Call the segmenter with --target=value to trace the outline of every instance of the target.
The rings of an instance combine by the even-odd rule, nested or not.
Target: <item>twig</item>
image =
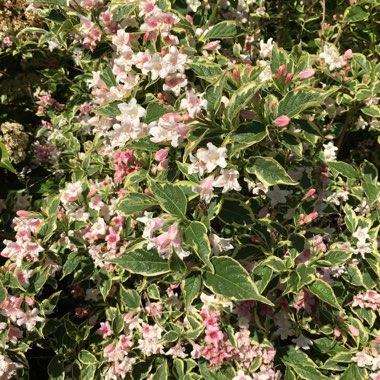
[[[322,0],[322,13],[321,30],[321,45],[323,51],[324,45],[324,38],[325,28],[326,10],[326,0]]]

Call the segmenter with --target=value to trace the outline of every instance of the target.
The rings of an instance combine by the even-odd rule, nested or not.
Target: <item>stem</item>
[[[325,28],[326,10],[326,0],[322,0],[322,13],[321,30],[321,47],[323,51],[324,45],[324,38]]]

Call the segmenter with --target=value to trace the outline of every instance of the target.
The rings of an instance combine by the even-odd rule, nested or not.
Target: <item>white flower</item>
[[[358,352],[355,357],[352,358],[352,361],[357,363],[357,366],[360,367],[364,367],[372,364],[373,358],[369,355],[362,351],[360,352]]]
[[[162,118],[160,118],[158,122],[153,122],[149,124],[150,128],[149,132],[151,136],[151,141],[155,143],[170,142],[173,147],[177,147],[183,141],[187,134],[187,128],[184,124],[178,123],[172,118],[167,121]]]
[[[210,173],[217,167],[226,168],[227,164],[225,157],[226,157],[227,149],[224,147],[217,148],[210,141],[207,145],[207,149],[199,149],[196,154],[197,158],[205,163],[207,171]]]
[[[258,78],[259,78],[260,82],[264,82],[267,81],[272,80],[272,73],[270,65],[270,61],[268,61],[260,60],[259,62],[258,60],[258,65],[263,68],[263,70],[260,74]]]
[[[306,350],[310,349],[310,346],[314,344],[313,343],[312,340],[311,340],[303,335],[304,334],[300,334],[297,338],[293,339],[292,338],[292,342],[296,344],[296,349],[302,348],[302,349]]]
[[[82,193],[82,186],[80,181],[76,181],[76,182],[67,184],[65,190],[61,190],[61,200],[63,204],[76,201],[78,198]]]
[[[184,73],[185,69],[185,65],[187,60],[187,56],[188,55],[179,53],[179,52],[176,46],[171,46],[169,49],[169,53],[164,56],[162,60],[164,65],[165,66],[168,73],[172,74],[176,72]]]
[[[354,232],[352,236],[357,239],[358,239],[359,242],[364,242],[368,239],[370,238],[368,233],[369,229],[368,227],[358,227],[356,231]]]
[[[224,252],[233,249],[234,247],[230,242],[234,239],[230,238],[222,238],[215,234],[210,234],[209,238],[211,246],[211,253],[214,255],[218,255],[222,252]]]
[[[355,254],[360,254],[364,259],[364,254],[373,252],[369,244],[363,241],[358,241],[357,246],[357,247],[354,251]]]
[[[368,126],[368,122],[365,121],[361,115],[356,122],[355,125],[357,129],[361,129],[363,130]]]
[[[213,187],[214,177],[212,176],[208,176],[210,177],[207,177],[201,181],[200,185],[194,186],[192,186],[192,191],[196,193],[200,194],[200,198],[204,200],[207,204],[210,203],[211,199],[217,196],[213,193]]]
[[[240,370],[236,373],[238,374],[231,380],[252,380],[252,377],[248,375],[245,375],[243,371],[244,370]]]
[[[25,325],[25,326],[28,331],[32,331],[34,328],[37,322],[43,322],[45,318],[38,316],[39,309],[35,308],[33,310],[24,312],[20,311],[18,317],[17,321],[17,325],[20,326]]]
[[[260,56],[263,58],[270,58],[272,54],[273,44],[273,38],[269,38],[266,43],[262,40],[260,42]]]
[[[324,149],[325,147],[323,154],[325,160],[328,161],[335,160],[336,158],[336,151],[339,149],[331,142],[327,143],[329,144],[323,144]]]
[[[202,3],[200,1],[196,0],[186,0],[187,6],[188,4],[188,9],[192,11],[192,12],[196,12],[199,6],[201,6]]]
[[[169,73],[169,69],[170,69],[168,65],[161,57],[159,53],[154,53],[146,67],[151,73],[151,79],[154,80],[158,78],[159,77],[163,79],[167,77]]]
[[[213,184],[214,187],[223,187],[222,192],[224,193],[229,191],[232,190],[240,191],[241,190],[241,186],[239,184],[238,180],[239,176],[239,172],[237,170],[233,169],[222,169],[221,171],[221,175],[215,179],[214,183]]]
[[[339,54],[337,50],[334,45],[329,45],[325,44],[324,48],[322,53],[319,54],[319,57],[323,59],[329,66],[329,70],[333,70],[336,68],[340,68],[346,63],[345,59],[341,56]]]
[[[122,123],[132,124],[134,127],[138,127],[140,123],[140,118],[144,117],[146,113],[146,110],[138,104],[137,103],[137,99],[133,98],[128,102],[130,103],[123,103],[118,105],[119,111],[120,109],[121,114],[116,117],[116,120],[120,121]]]
[[[201,110],[206,108],[207,106],[207,100],[203,99],[204,94],[196,95],[192,89],[190,89],[187,93],[185,98],[181,100],[180,107],[184,109],[188,112],[190,118],[193,119]]]
[[[285,190],[280,190],[278,186],[276,184],[273,188],[273,190],[268,191],[266,195],[270,198],[270,203],[272,207],[280,203],[286,203],[286,196],[287,196],[292,192]]]

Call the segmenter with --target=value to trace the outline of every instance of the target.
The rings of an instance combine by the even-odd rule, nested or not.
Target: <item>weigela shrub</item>
[[[198,379],[267,380],[380,379],[380,333],[378,321],[380,306],[378,237],[380,196],[376,151],[379,129],[380,67],[376,43],[377,1],[214,1],[40,0],[27,6],[43,24],[3,38],[3,51],[51,62],[39,73],[47,79],[32,91],[34,110],[40,124],[34,130],[23,168],[24,188],[13,190],[0,203],[4,225],[12,226],[3,242],[0,293],[0,379],[48,378],[53,379]],[[3,142],[0,166],[13,171],[12,161]],[[32,33],[39,38],[24,41],[22,33]]]

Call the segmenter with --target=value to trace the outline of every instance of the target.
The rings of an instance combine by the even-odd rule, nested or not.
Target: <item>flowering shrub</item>
[[[29,3],[27,10],[42,23],[3,37],[1,54],[12,54],[22,60],[42,60],[38,75],[46,79],[32,85],[34,118],[21,121],[22,115],[6,114],[0,129],[2,174],[8,191],[0,202],[3,243],[0,274],[0,378],[101,379],[267,380],[380,379],[380,335],[378,316],[380,309],[380,273],[378,245],[380,193],[376,150],[379,139],[380,49],[375,46],[378,9],[374,0],[316,2],[157,0],[41,0]]]

